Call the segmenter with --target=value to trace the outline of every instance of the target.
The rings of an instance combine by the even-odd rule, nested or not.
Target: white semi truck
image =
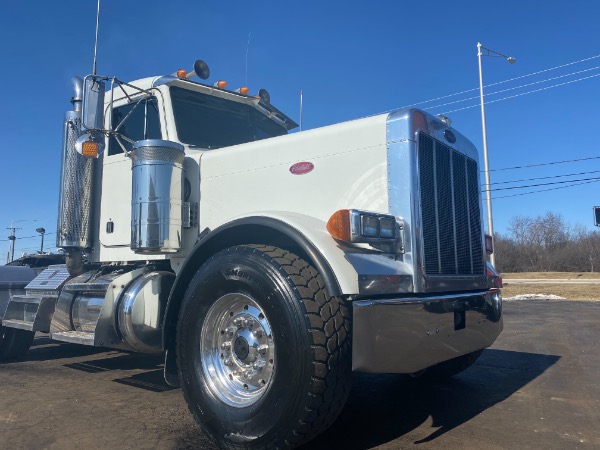
[[[449,377],[467,368],[502,332],[500,277],[486,259],[480,199],[478,157],[475,147],[447,122],[416,109],[406,109],[311,130],[288,134],[297,124],[271,104],[267,91],[250,96],[247,89],[227,90],[222,80],[210,85],[208,65],[197,60],[193,71],[123,83],[115,78],[93,75],[74,79],[73,109],[65,115],[57,244],[67,254],[67,264],[50,266],[26,286],[25,291],[0,297],[0,360],[23,356],[38,330],[58,341],[152,353],[165,353],[165,382],[181,387],[192,414],[215,443],[227,448],[279,448],[300,446],[327,428],[339,414],[349,393],[352,371],[409,374],[422,377]]]

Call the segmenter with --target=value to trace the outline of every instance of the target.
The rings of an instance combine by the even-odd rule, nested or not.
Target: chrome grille
[[[424,266],[426,275],[481,275],[483,271],[483,255],[477,162],[424,133],[420,133],[418,140],[418,158],[421,199],[421,210],[423,226]]]

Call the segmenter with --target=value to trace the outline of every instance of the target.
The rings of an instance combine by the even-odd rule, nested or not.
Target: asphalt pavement
[[[597,343],[600,335],[600,303],[564,301],[505,301],[505,329],[495,344],[483,354],[473,367],[451,380],[438,383],[428,383],[402,376],[354,374],[352,392],[346,407],[331,429],[304,447],[310,449],[435,449],[515,449],[553,449],[600,448],[600,351]],[[0,364],[0,449],[168,449],[213,448],[189,415],[180,390],[168,387],[162,379],[162,358],[53,342],[40,335],[25,359],[18,362]]]

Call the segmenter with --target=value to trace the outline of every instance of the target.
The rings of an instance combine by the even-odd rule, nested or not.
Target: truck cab
[[[216,443],[229,448],[272,448],[300,446],[327,428],[336,419],[350,391],[352,371],[407,374],[425,378],[448,378],[468,368],[502,331],[501,279],[486,259],[482,218],[477,148],[448,121],[411,108],[291,134],[297,124],[271,104],[266,90],[253,97],[246,88],[228,91],[221,80],[209,85],[207,64],[197,60],[194,71],[127,82],[94,74],[75,81],[74,109],[65,113],[57,243],[67,254],[66,264],[51,266],[25,286],[25,294],[12,296],[0,313],[0,327],[23,329],[28,341],[12,347],[11,358],[26,350],[36,331],[49,332],[53,340],[165,355],[165,380],[181,388],[193,416]],[[14,345],[2,337],[0,348]]]

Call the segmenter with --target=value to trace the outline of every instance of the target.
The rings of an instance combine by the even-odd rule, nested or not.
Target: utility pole
[[[11,230],[11,234],[8,238],[10,241],[10,249],[9,253],[10,257],[8,262],[12,262],[14,259],[14,247],[16,238],[15,233],[16,230],[20,230],[22,228],[17,228],[13,226],[12,226],[8,228],[7,229]]]

